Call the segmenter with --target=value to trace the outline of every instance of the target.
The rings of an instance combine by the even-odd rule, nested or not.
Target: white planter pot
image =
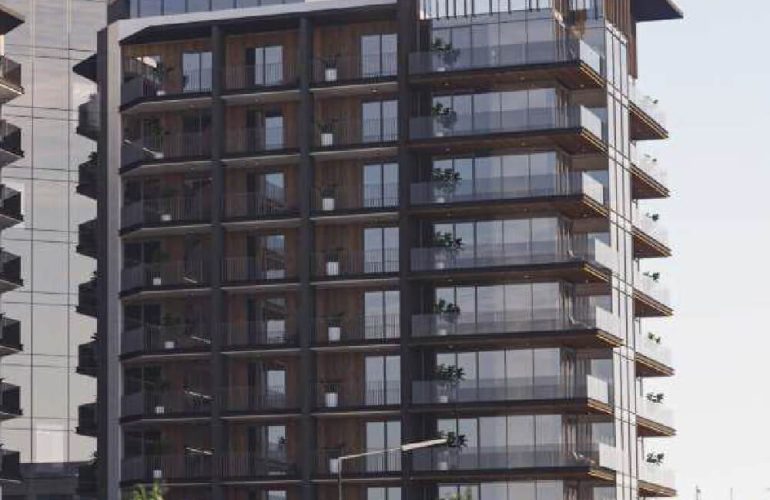
[[[326,147],[332,146],[334,143],[334,138],[333,133],[322,133],[321,136],[321,146]]]
[[[440,66],[439,66],[436,71],[441,72],[445,72],[447,70],[446,66],[442,66],[444,65]]]
[[[153,152],[152,154],[154,158],[155,159],[157,160],[165,158],[164,157],[164,153],[162,152]]]
[[[448,334],[448,328],[446,327],[439,327],[437,330],[437,335],[440,336],[447,336]]]
[[[326,68],[324,72],[324,80],[327,82],[332,82],[337,81],[338,75],[338,73],[337,68]]]
[[[331,342],[339,342],[341,339],[341,327],[337,326],[329,326],[327,331],[328,337],[328,341]]]
[[[331,197],[326,197],[322,198],[322,210],[325,211],[331,211],[335,210],[335,199]]]
[[[160,218],[162,222],[170,222],[172,219],[171,215],[169,214],[162,214]]]
[[[159,469],[155,469],[152,471],[152,475],[153,479],[157,480],[162,479],[163,475],[162,472],[163,471]]]
[[[444,404],[449,403],[449,396],[446,394],[441,394],[437,395],[437,402],[441,404]]]
[[[162,89],[158,89],[156,92],[156,95],[159,96],[164,96],[166,95],[166,91]]]
[[[446,197],[443,195],[438,195],[434,197],[436,203],[442,203],[440,204],[446,203]]]
[[[165,414],[165,407],[163,406],[157,406],[154,408],[154,412],[156,415],[160,415]]]
[[[439,462],[438,461],[437,467],[439,471],[448,471],[449,469],[449,465],[448,461],[443,460]]]
[[[152,280],[152,285],[155,286],[161,286],[162,284],[162,278],[160,277],[153,277]]]
[[[444,137],[445,133],[443,130],[435,130],[434,135],[436,137]]]
[[[176,346],[175,341],[171,340],[164,342],[164,348],[167,349],[174,349]]]
[[[340,269],[339,262],[337,261],[330,261],[326,263],[326,275],[329,276],[338,276],[340,273]]]
[[[329,461],[329,470],[330,474],[338,474],[339,470],[339,460],[336,458],[330,458]]]
[[[324,399],[325,401],[325,407],[330,408],[336,408],[338,405],[338,393],[334,392],[327,392]]]

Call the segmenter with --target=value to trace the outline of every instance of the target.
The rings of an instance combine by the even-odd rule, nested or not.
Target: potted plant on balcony
[[[320,135],[320,143],[321,147],[330,147],[334,145],[334,130],[336,126],[338,119],[331,119],[324,122],[319,122],[317,125]]]
[[[152,487],[149,491],[143,486],[136,485],[134,489],[131,496],[131,500],[164,500],[163,491],[159,481],[156,479],[153,483]]]
[[[664,453],[655,452],[651,452],[646,455],[646,462],[658,466],[662,465],[665,457]]]
[[[656,335],[652,332],[648,332],[648,336],[647,334],[648,339],[654,343],[659,345],[662,341],[662,337],[658,335]]]
[[[336,196],[337,186],[333,184],[331,184],[324,187],[321,191],[321,209],[326,212],[335,210],[335,200]]]
[[[440,62],[436,70],[440,72],[446,71],[448,67],[453,66],[459,57],[459,50],[454,48],[451,42],[444,41],[442,38],[436,38],[432,43],[430,48],[432,53],[436,53]]]
[[[438,322],[437,329],[437,336],[444,336],[448,335],[448,326],[454,326],[460,314],[460,309],[458,306],[443,299],[441,299],[436,303],[434,305],[434,314],[437,315]]]
[[[437,250],[434,253],[434,263],[435,269],[440,270],[446,269],[449,262],[455,259],[457,255],[462,249],[463,245],[462,238],[455,238],[452,233],[439,231],[434,234],[431,246]]]
[[[344,249],[339,247],[332,250],[326,252],[325,265],[325,272],[326,276],[338,276],[340,273],[340,267],[341,257]]]
[[[646,395],[646,399],[651,402],[654,403],[660,404],[663,402],[664,398],[664,393],[649,393]]]
[[[328,449],[326,450],[326,454],[328,458],[328,468],[329,474],[334,475],[339,473],[339,468],[340,464],[339,457],[342,456],[344,448],[344,444],[340,443],[337,447]]]
[[[437,203],[445,203],[448,197],[451,197],[454,193],[458,184],[461,179],[460,173],[450,168],[433,168],[431,172],[431,177],[434,187],[434,198]]]
[[[455,393],[458,385],[464,378],[464,369],[454,365],[449,365],[441,364],[436,367],[434,375],[437,382],[437,403],[445,404],[450,401],[450,395]]]
[[[452,432],[441,432],[439,436],[447,439],[446,448],[440,451],[437,464],[437,469],[441,471],[448,471],[459,454],[463,449],[467,447],[467,439],[465,435]]]
[[[435,135],[438,137],[443,137],[445,133],[453,128],[457,121],[458,117],[456,112],[450,107],[446,106],[440,102],[433,103],[431,110],[431,115],[436,123],[441,127],[435,130]]]
[[[656,283],[659,281],[661,274],[658,272],[644,272],[643,275],[649,277],[652,281]]]
[[[337,81],[338,77],[338,62],[340,55],[339,53],[321,58],[321,62],[323,66],[324,70],[324,82],[333,82]]]
[[[160,269],[161,265],[166,263],[170,260],[170,256],[167,252],[162,249],[157,249],[152,255],[151,264],[154,264],[150,270],[151,280],[152,286],[163,286],[163,280],[162,273]]]
[[[324,386],[324,406],[327,408],[336,408],[339,403],[339,384],[335,383],[325,383]]]
[[[339,342],[341,339],[341,334],[343,319],[343,314],[340,313],[328,318],[327,331],[328,342],[333,343]]]

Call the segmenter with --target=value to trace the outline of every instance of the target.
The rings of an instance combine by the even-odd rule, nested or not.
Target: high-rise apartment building
[[[669,136],[656,101],[637,92],[637,23],[682,17],[670,0],[501,0],[326,0],[287,3],[232,0],[118,0],[111,3],[107,28],[99,34],[97,62],[101,116],[97,175],[98,457],[99,498],[114,500],[136,484],[164,483],[167,499],[306,500],[560,499],[613,500],[674,496],[675,488],[656,443],[675,432],[661,395],[649,390],[647,380],[674,374],[664,343],[647,322],[673,313],[667,297],[647,262],[671,254],[656,215],[643,204],[669,195],[664,176],[641,144]],[[447,435],[450,445],[341,461],[343,455],[385,449]]]
[[[78,313],[78,285],[89,278],[95,268],[94,260],[77,254],[79,225],[95,216],[95,203],[77,194],[78,164],[86,162],[95,148],[92,140],[82,136],[86,128],[78,128],[78,110],[94,93],[96,86],[89,80],[73,73],[72,67],[96,49],[96,32],[105,25],[107,4],[102,0],[3,0],[3,4],[18,13],[26,22],[5,36],[4,54],[23,66],[20,81],[25,94],[3,106],[4,118],[23,129],[21,144],[24,155],[20,160],[3,168],[3,183],[21,194],[24,220],[2,234],[2,248],[22,257],[22,287],[3,295],[3,311],[16,320],[23,351],[3,359],[1,376],[4,380],[21,388],[20,417],[4,424],[0,435],[2,443],[20,452],[22,483],[5,488],[4,495],[8,499],[72,498],[74,494],[76,463],[92,459],[95,439],[77,434],[78,406],[94,399],[96,387],[93,379],[85,375],[87,367],[78,367],[78,345],[87,341],[96,330],[95,320]]]

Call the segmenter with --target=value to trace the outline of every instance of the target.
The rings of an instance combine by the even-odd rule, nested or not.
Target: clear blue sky
[[[651,23],[640,28],[640,86],[659,98],[667,111],[672,140],[649,146],[668,168],[673,197],[656,204],[670,230],[676,257],[656,265],[673,292],[676,316],[658,327],[674,350],[677,375],[673,380],[660,383],[676,412],[678,436],[667,448],[666,463],[676,469],[680,499],[693,500],[695,484],[701,486],[704,500],[729,499],[729,490],[733,486],[735,499],[770,500],[770,391],[768,374],[770,343],[770,266],[766,265],[770,246],[770,123],[770,43],[767,36],[770,22],[766,1],[678,0],[686,16],[684,21]]]

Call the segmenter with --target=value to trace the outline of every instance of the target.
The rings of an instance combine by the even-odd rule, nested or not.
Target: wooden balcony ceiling
[[[664,424],[659,423],[641,416],[637,416],[637,432],[640,437],[672,437],[676,435],[675,429]]]
[[[669,377],[674,375],[675,371],[672,367],[651,358],[637,351],[635,361],[637,375],[643,377]]]
[[[634,246],[634,258],[645,258],[668,257],[672,256],[672,251],[667,245],[648,235],[637,228],[633,228]]]
[[[653,199],[668,198],[670,194],[669,188],[655,179],[645,172],[636,166],[632,166],[631,172],[632,176],[632,195],[634,199]]]
[[[630,134],[632,139],[637,140],[658,140],[667,139],[669,135],[665,127],[632,102],[629,107],[630,111]]]

